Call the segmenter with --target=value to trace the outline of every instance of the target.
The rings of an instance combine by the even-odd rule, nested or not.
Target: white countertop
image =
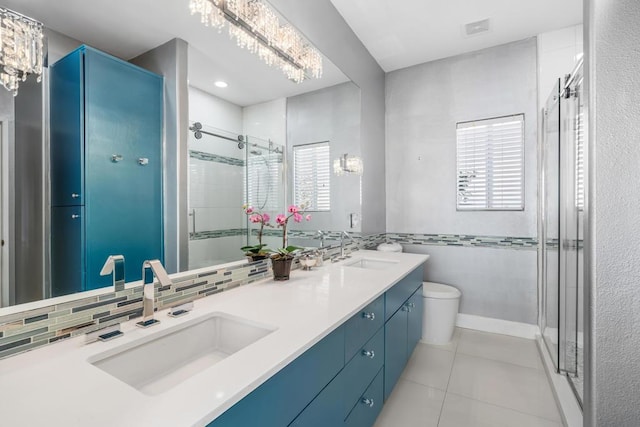
[[[392,286],[427,259],[428,255],[358,251],[350,260],[306,271],[294,270],[289,281],[278,282],[268,279],[195,301],[193,312],[181,318],[170,318],[165,311],[155,314],[162,323],[149,329],[139,329],[130,321],[122,324],[123,337],[112,341],[85,344],[83,336],[74,338],[0,361],[0,425],[7,426],[119,426],[205,426]],[[213,312],[223,312],[259,323],[274,326],[277,330],[225,359],[157,396],[146,395],[94,366],[86,360],[99,354]],[[372,270],[343,266],[357,258],[367,258],[398,261],[384,270]]]

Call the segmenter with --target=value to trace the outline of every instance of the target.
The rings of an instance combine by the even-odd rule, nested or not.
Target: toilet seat
[[[427,298],[442,299],[455,299],[460,297],[461,293],[459,290],[452,286],[431,282],[423,282],[423,297]]]

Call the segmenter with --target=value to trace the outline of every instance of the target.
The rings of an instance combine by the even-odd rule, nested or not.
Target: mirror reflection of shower
[[[275,144],[270,140],[260,143],[254,142],[249,142],[248,146],[247,163],[247,204],[255,207],[262,211],[273,211],[278,209],[278,193],[277,188],[278,184],[281,180],[281,174],[283,159],[283,149]]]
[[[269,139],[262,139],[210,126],[203,122],[192,122],[189,128],[189,196],[188,210],[189,226],[189,269],[236,260],[243,255],[239,248],[254,242],[256,234],[255,225],[249,222],[242,209],[243,204],[251,205],[273,217],[284,209],[285,185],[284,160],[284,146]],[[269,235],[264,238],[272,247],[279,243],[279,237]]]

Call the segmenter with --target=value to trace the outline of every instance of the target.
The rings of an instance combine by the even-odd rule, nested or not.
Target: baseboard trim
[[[568,379],[563,375],[557,373],[541,336],[537,336],[536,339],[538,351],[543,361],[544,368],[553,392],[556,401],[560,410],[564,425],[568,427],[583,427],[583,414],[581,409],[575,396]]]
[[[529,339],[535,339],[540,333],[539,327],[535,325],[474,315],[458,313],[457,318],[456,325],[461,328],[470,329],[481,331]]]

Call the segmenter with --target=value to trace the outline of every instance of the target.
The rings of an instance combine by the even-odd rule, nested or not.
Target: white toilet
[[[452,339],[457,317],[461,292],[455,287],[437,283],[427,282],[423,282],[424,313],[423,320],[423,331],[422,342],[429,344],[443,345],[448,343]]]

